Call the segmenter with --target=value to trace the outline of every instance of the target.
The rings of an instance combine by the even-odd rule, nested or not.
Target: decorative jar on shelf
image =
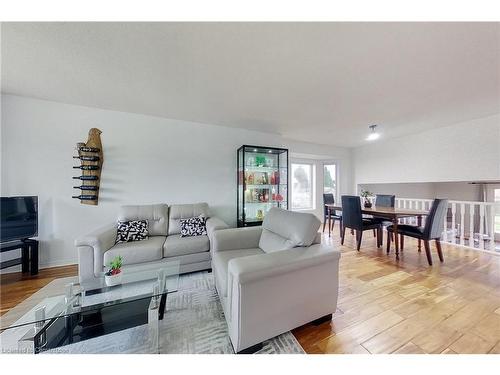
[[[263,220],[264,216],[263,211],[259,209],[257,212],[256,217],[259,220]]]

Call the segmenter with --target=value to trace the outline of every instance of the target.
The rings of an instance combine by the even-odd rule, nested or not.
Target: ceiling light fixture
[[[370,125],[369,128],[371,129],[371,133],[369,133],[368,138],[367,136],[366,140],[371,141],[378,139],[380,136],[380,135],[376,130],[377,125]]]

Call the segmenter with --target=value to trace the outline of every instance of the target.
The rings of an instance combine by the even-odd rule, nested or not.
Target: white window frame
[[[339,163],[336,161],[323,161],[322,164],[322,180],[321,193],[321,197],[324,193],[325,183],[325,166],[334,165],[335,165],[335,195],[334,193],[335,202],[338,203],[339,201]]]
[[[316,163],[313,161],[297,160],[293,160],[290,164],[290,185],[291,191],[290,202],[290,206],[291,210],[296,211],[312,211],[316,210],[316,190],[317,192],[316,186],[317,184]],[[294,198],[293,185],[293,165],[306,165],[310,167],[311,175],[311,207],[303,208],[298,208],[294,207],[293,196]]]

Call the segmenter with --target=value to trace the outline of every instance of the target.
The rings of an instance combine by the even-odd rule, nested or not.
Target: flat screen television
[[[35,196],[19,196],[17,197],[1,197],[0,206],[1,215],[0,228],[0,241],[4,242],[17,240],[21,240],[37,236],[38,232],[38,198]]]

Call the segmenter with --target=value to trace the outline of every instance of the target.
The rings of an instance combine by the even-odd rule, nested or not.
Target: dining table
[[[405,208],[391,207],[378,207],[373,205],[370,207],[366,207],[362,206],[361,209],[362,214],[370,215],[377,218],[382,218],[393,223],[395,248],[396,252],[396,259],[399,259],[399,249],[398,232],[397,230],[400,219],[412,217],[416,217],[418,226],[422,226],[422,218],[428,215],[430,211]],[[342,211],[342,206],[337,204],[324,204],[328,212],[328,220],[329,234],[330,236],[331,220],[332,212]],[[418,243],[418,251],[421,251],[421,241],[419,238]]]

